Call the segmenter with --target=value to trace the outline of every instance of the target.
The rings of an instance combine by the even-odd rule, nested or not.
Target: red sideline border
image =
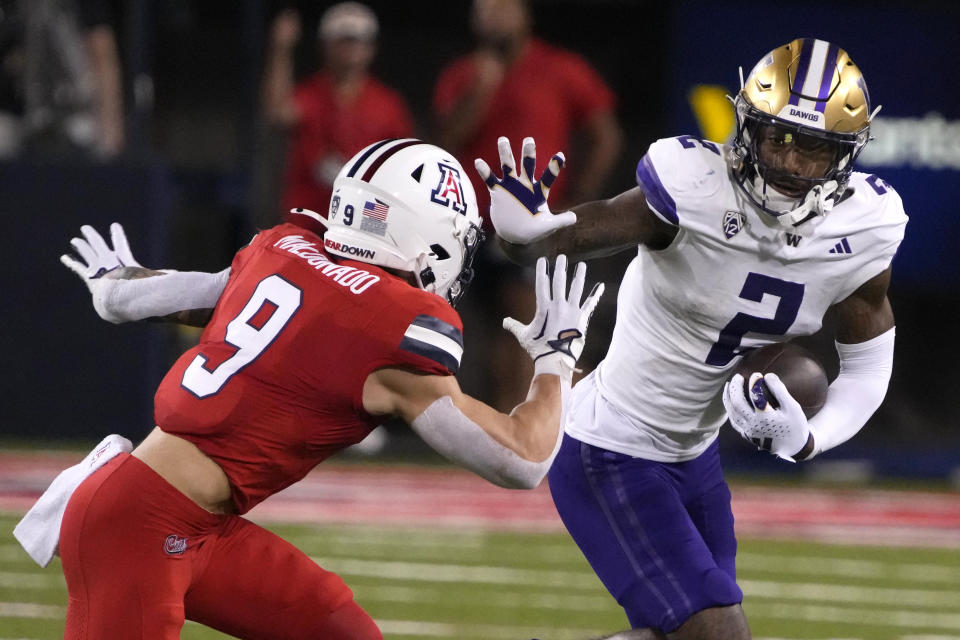
[[[494,531],[554,532],[564,530],[552,503],[546,482],[533,492],[500,489],[467,472],[456,469],[325,463],[300,482],[255,507],[248,516],[260,522],[375,524],[415,528],[467,528]],[[789,488],[734,485],[733,508],[739,537],[809,540],[839,544],[945,548],[960,549],[960,494],[894,490]],[[0,511],[24,513],[61,470],[79,461],[79,454],[56,452],[0,453]]]

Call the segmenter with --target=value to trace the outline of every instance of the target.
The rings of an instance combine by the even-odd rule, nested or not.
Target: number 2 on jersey
[[[750,272],[739,295],[740,298],[760,303],[765,293],[775,296],[779,299],[773,318],[765,318],[738,312],[734,317],[723,329],[707,356],[706,363],[715,366],[725,366],[738,354],[737,350],[745,333],[752,332],[773,335],[785,335],[796,319],[801,305],[804,293],[804,285]]]
[[[240,313],[227,325],[224,341],[238,350],[212,370],[206,367],[208,358],[199,353],[186,369],[181,382],[182,386],[201,399],[216,394],[234,375],[257,359],[273,342],[301,306],[302,290],[278,275],[271,275],[261,281]],[[268,317],[262,318],[268,312]]]

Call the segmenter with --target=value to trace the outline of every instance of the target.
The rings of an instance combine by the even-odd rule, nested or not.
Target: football
[[[808,419],[814,416],[823,406],[827,398],[828,380],[822,365],[810,351],[796,344],[787,342],[770,345],[750,351],[738,364],[731,375],[740,374],[744,377],[744,394],[757,408],[762,408],[769,397],[771,406],[777,406],[761,376],[750,377],[755,373],[776,373],[792,396],[801,406]]]

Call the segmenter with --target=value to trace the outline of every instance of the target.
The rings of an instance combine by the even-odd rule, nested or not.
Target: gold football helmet
[[[871,112],[870,100],[863,75],[847,53],[836,45],[819,39],[802,38],[769,52],[751,71],[734,101],[737,125],[733,147],[737,180],[754,205],[779,218],[786,225],[794,225],[829,210],[841,197],[852,172],[854,162],[869,139],[870,122],[876,111]],[[821,175],[799,175],[763,162],[758,149],[761,135],[775,135],[778,145],[795,145],[801,151],[816,150],[833,154],[828,169]]]

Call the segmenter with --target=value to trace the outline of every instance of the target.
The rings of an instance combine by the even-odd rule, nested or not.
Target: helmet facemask
[[[752,203],[767,213],[776,217],[786,226],[792,226],[829,211],[844,193],[856,160],[869,138],[869,125],[852,135],[813,128],[768,114],[752,106],[741,94],[734,100],[737,123],[734,147],[737,180]],[[773,166],[759,149],[764,137],[775,138],[774,144],[794,145],[799,154],[823,154],[829,151],[829,165],[822,175],[816,176],[799,175],[782,167]]]
[[[475,275],[472,265],[474,258],[485,240],[485,234],[479,226],[470,222],[465,231],[458,233],[458,237],[462,235],[461,243],[463,250],[463,258],[461,270],[448,286],[443,294],[452,307],[456,307],[466,293]],[[428,266],[416,276],[420,288],[426,288],[423,280],[435,278],[432,271]],[[441,257],[445,252],[438,244],[431,247],[437,259],[447,259]]]

